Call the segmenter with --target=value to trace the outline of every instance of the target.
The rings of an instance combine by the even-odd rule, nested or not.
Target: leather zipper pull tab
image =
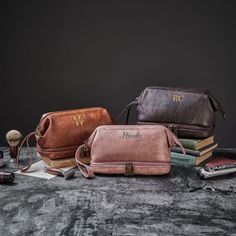
[[[178,128],[175,124],[173,127],[175,129],[173,131],[175,132],[173,132],[177,137],[178,133]]]
[[[125,112],[127,112],[126,117],[125,125],[127,125],[129,120],[130,111],[131,109],[134,105],[138,105],[138,99],[136,98],[135,100],[128,104],[118,116],[116,119],[117,124],[118,122]]]
[[[88,144],[88,139],[84,141],[83,149],[83,153],[84,157],[89,157],[90,155],[90,148]]]
[[[125,166],[125,176],[133,176],[134,174],[134,167],[133,163],[126,163]]]

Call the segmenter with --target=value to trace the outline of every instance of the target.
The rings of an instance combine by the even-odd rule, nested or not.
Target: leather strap
[[[116,119],[117,123],[119,121],[122,116],[123,116],[125,112],[127,112],[126,116],[126,120],[125,123],[127,126],[129,119],[130,111],[133,106],[138,104],[138,101],[136,100],[134,101],[133,101],[126,106],[123,110],[118,116]]]
[[[181,149],[183,154],[186,155],[186,152],[183,146],[179,140],[176,136],[170,129],[166,128],[167,132],[168,142],[169,140],[170,147],[178,145]]]
[[[78,167],[80,170],[83,176],[87,178],[92,178],[94,177],[94,173],[91,168],[90,166],[83,164],[81,160],[84,155],[85,157],[85,150],[87,153],[88,149],[87,151],[88,146],[85,144],[81,145],[77,150],[75,155],[75,159]]]
[[[17,153],[16,162],[19,170],[19,158],[21,150],[25,142],[26,142],[27,147],[29,152],[29,157],[30,157],[28,165],[22,168],[21,167],[21,172],[25,172],[31,167],[32,163],[32,153],[31,149],[29,145],[29,139],[36,134],[37,134],[36,130],[35,132],[32,132],[27,135],[23,140],[18,150],[18,155]]]
[[[215,111],[220,111],[225,121],[226,119],[226,114],[223,108],[218,100],[211,94],[210,97],[215,109]]]

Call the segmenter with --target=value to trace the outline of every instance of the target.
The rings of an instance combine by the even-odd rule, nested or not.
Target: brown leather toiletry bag
[[[177,144],[182,147],[176,136],[168,129],[164,126],[160,125],[112,125],[108,126],[100,126],[94,131],[86,143],[80,146],[77,151],[75,156],[77,164],[80,170],[85,177],[89,178],[93,177],[93,173],[108,174],[143,175],[162,175],[170,172],[171,165],[170,160],[171,160],[170,147],[174,146]],[[89,155],[91,159],[90,166],[83,163],[83,158],[88,157]]]
[[[112,119],[110,115],[106,109],[98,107],[93,108],[89,108],[51,112],[50,112],[43,115],[35,132],[30,133],[29,135],[24,138],[27,142],[31,135],[35,135],[36,141],[36,148],[38,155],[51,159],[56,159],[69,157],[73,157],[76,151],[81,144],[83,144],[86,139],[88,139],[91,134],[95,129],[97,127],[101,125],[108,125],[113,123]],[[30,164],[21,170],[26,171],[31,166],[31,159]],[[17,163],[19,159],[19,153],[18,156]],[[23,140],[22,146],[24,142]]]
[[[169,128],[179,137],[204,138],[213,135],[216,119],[215,112],[220,111],[225,119],[225,113],[221,105],[213,96],[210,91],[206,89],[190,88],[184,88],[158,87],[147,87],[136,100],[128,105],[118,118],[127,110],[126,124],[128,122],[130,110],[133,105],[137,105],[138,119],[138,124],[161,124],[166,126]]]

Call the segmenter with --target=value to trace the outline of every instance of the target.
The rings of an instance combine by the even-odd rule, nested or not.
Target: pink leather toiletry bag
[[[128,176],[135,175],[161,175],[169,173],[171,168],[171,158],[170,147],[178,145],[183,148],[183,152],[185,153],[184,149],[175,135],[167,128],[161,125],[106,125],[97,127],[85,144],[82,145],[77,149],[75,157],[77,164],[82,174],[87,178],[93,177],[94,173],[105,174],[124,174]],[[83,164],[83,158],[90,156],[90,166]]]

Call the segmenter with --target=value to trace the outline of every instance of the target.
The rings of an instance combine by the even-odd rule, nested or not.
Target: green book
[[[210,137],[203,139],[193,139],[181,138],[179,139],[180,141],[184,147],[185,148],[194,150],[198,150],[203,148],[213,143],[214,143],[214,136],[210,136]]]
[[[214,144],[211,144],[203,148],[198,150],[194,150],[185,148],[185,151],[187,155],[196,156],[201,156],[208,152],[212,151],[219,145],[216,143],[212,143]],[[171,148],[171,152],[181,153],[182,154],[183,152],[181,147],[176,147],[178,146]]]
[[[212,151],[209,152],[201,156],[198,156],[186,155],[179,153],[171,152],[171,163],[175,165],[182,165],[197,166],[201,163],[207,159],[212,156]]]

